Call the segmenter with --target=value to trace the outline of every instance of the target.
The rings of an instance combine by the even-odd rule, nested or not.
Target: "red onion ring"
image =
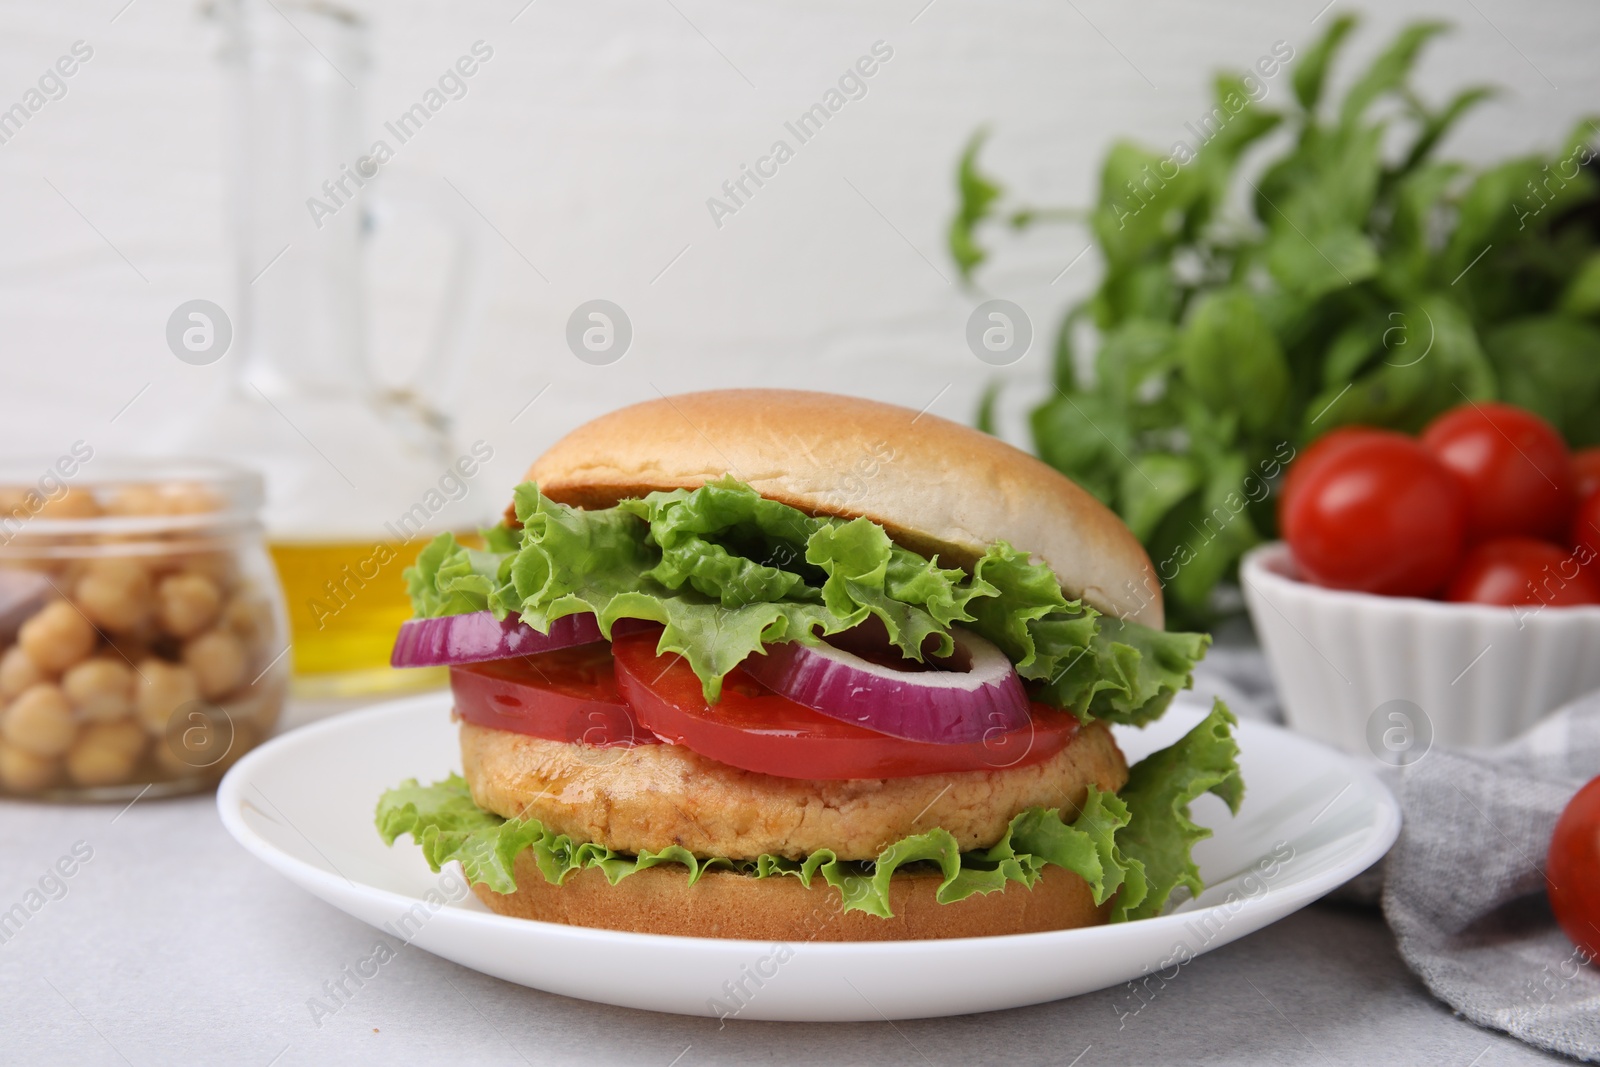
[[[752,655],[742,665],[745,671],[772,690],[819,713],[890,736],[939,744],[971,743],[1022,728],[1030,722],[1028,698],[1013,665],[999,648],[974,633],[952,628],[955,651],[947,663],[960,669],[921,669],[912,661],[906,661],[907,671],[884,665],[833,645],[810,646],[792,642],[768,646],[763,654]]]
[[[510,658],[603,640],[593,614],[566,615],[552,623],[548,634],[541,633],[512,615],[500,621],[489,610],[466,614],[408,620],[401,625],[391,656],[391,666],[398,668],[448,666]]]

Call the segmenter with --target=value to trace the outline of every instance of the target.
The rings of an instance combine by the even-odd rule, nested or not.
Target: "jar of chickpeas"
[[[212,787],[229,765],[270,733],[282,709],[288,681],[287,632],[282,598],[258,520],[262,481],[247,470],[205,462],[105,463],[80,443],[72,455],[0,467],[0,794],[58,800],[112,800],[187,792]]]

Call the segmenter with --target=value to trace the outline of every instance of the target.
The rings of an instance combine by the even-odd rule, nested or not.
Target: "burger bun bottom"
[[[611,885],[601,871],[592,867],[572,873],[560,886],[548,883],[528,851],[515,860],[516,891],[501,895],[479,883],[472,889],[490,909],[504,916],[631,932],[777,942],[923,940],[1040,932],[1103,924],[1109,917],[1111,902],[1096,906],[1087,882],[1061,867],[1047,866],[1033,888],[1009,882],[1005,889],[941,905],[934,894],[942,878],[938,872],[896,873],[889,888],[892,917],[885,919],[860,910],[845,911],[842,893],[816,877],[809,888],[791,876],[756,878],[722,869],[706,872],[691,886],[686,868],[670,864],[641,870]]]

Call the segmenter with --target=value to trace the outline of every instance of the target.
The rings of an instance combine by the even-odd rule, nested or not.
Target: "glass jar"
[[[106,462],[81,441],[59,458],[7,462],[0,470],[0,795],[66,800],[118,800],[183,793],[211,787],[237,758],[271,733],[283,707],[289,676],[287,631],[282,597],[257,516],[262,496],[261,478],[247,470],[205,461]]]

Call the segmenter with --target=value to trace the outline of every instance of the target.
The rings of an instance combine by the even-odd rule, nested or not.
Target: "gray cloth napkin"
[[[1543,869],[1554,823],[1573,794],[1600,771],[1600,693],[1592,693],[1561,710],[1509,745],[1479,753],[1434,750],[1403,771],[1399,791],[1404,821],[1401,835],[1386,860],[1382,904],[1403,958],[1439,999],[1477,1024],[1505,1031],[1526,1042],[1589,1061],[1600,1060],[1600,969],[1559,930],[1548,907]]]
[[[1469,752],[1437,748],[1403,770],[1372,764],[1400,799],[1405,825],[1387,858],[1331,896],[1339,900],[1380,904],[1405,961],[1436,997],[1473,1022],[1507,1032],[1528,1043],[1589,1061],[1600,1061],[1600,960],[1587,960],[1554,923],[1545,895],[1544,867],[1549,839],[1561,810],[1583,784],[1600,773],[1600,691],[1569,704],[1514,742],[1497,749]],[[1236,644],[1217,648],[1196,671],[1196,690],[1228,700],[1242,718],[1276,720],[1281,717],[1263,657],[1256,650]]]

